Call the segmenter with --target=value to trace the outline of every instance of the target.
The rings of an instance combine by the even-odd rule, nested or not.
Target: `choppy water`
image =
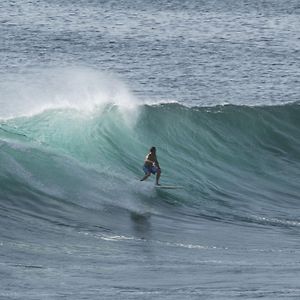
[[[300,6],[297,1],[242,1],[238,3],[231,1],[170,1],[149,3],[145,1],[51,1],[3,1],[0,5],[0,227],[0,299],[298,299],[300,295],[299,229],[300,157],[299,57],[300,39],[298,31]],[[152,145],[156,145],[162,170],[162,183],[180,185],[185,188],[177,190],[159,190],[154,188],[154,177],[141,183],[143,158]]]

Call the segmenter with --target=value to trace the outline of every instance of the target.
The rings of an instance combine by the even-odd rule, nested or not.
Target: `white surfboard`
[[[167,185],[155,185],[155,188],[162,189],[183,189],[183,186],[179,186]]]

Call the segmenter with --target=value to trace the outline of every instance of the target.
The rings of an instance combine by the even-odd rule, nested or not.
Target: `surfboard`
[[[155,185],[155,188],[162,189],[183,189],[183,186],[179,186],[167,185]]]

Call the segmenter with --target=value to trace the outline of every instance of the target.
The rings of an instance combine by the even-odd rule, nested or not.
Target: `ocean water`
[[[0,299],[263,299],[300,299],[300,293],[300,81],[300,1],[265,0],[167,1],[124,0],[118,1],[85,0],[55,1],[3,0],[0,4],[0,288]],[[184,186],[175,190],[156,189],[154,176],[141,183],[143,159],[151,146],[157,146],[157,155],[162,169],[161,184]]]

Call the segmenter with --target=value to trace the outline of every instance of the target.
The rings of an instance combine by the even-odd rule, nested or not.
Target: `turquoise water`
[[[1,125],[1,209],[3,268],[11,275],[3,279],[5,284],[22,281],[31,287],[39,287],[37,292],[27,292],[26,298],[34,298],[42,292],[43,298],[72,297],[79,278],[81,287],[87,290],[80,297],[94,297],[98,292],[112,298],[120,294],[136,298],[141,294],[150,298],[157,294],[162,298],[210,296],[230,298],[242,293],[246,299],[259,295],[281,297],[286,293],[297,294],[297,272],[299,220],[299,104],[267,107],[220,106],[211,108],[197,107],[190,108],[174,103],[154,105],[142,105],[130,110],[108,104],[89,113],[82,114],[73,109],[48,110],[37,115],[6,120]],[[158,145],[158,155],[162,170],[161,183],[183,185],[183,190],[158,190],[154,188],[154,179],[141,183],[143,157],[151,144]],[[25,288],[15,287],[2,295],[21,297]],[[57,285],[56,275],[64,282],[56,293],[53,285]],[[271,272],[279,272],[268,280],[264,277]],[[43,281],[37,284],[35,276],[43,276]],[[225,272],[232,279],[228,282],[223,276]],[[220,295],[219,281],[225,284]],[[282,272],[290,279],[281,281]],[[249,280],[255,288],[248,291]],[[259,287],[262,280],[269,288]],[[238,291],[231,291],[233,286],[238,286]],[[176,269],[177,275],[168,278]],[[29,275],[24,281],[23,272]]]
[[[238,3],[230,1],[168,1],[164,2],[126,1],[39,1],[35,3],[29,1],[1,2],[0,30],[0,299],[298,299],[300,295],[299,274],[300,115],[299,96],[299,5],[297,1],[242,1]],[[184,189],[170,190],[155,189],[153,176],[140,183],[144,158],[151,146],[155,146],[162,171],[161,184],[180,185]]]

